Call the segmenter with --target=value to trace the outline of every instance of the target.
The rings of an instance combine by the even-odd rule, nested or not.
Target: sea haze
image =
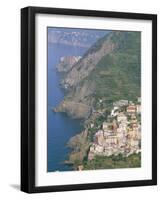
[[[65,28],[48,28],[48,41],[49,43],[64,44],[74,46],[84,47],[88,48],[93,44],[100,38],[102,37],[110,31],[102,30],[84,29]]]

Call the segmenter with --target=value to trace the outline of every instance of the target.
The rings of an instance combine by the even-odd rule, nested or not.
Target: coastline
[[[60,57],[64,55],[68,55],[69,53],[74,54],[83,54],[81,53],[85,51],[81,48],[77,48],[76,50],[71,47],[66,46],[62,45],[57,45],[49,44],[48,47],[48,123],[48,133],[47,140],[48,144],[47,146],[48,150],[47,157],[48,155],[47,164],[47,170],[48,172],[59,171],[70,171],[72,170],[71,166],[68,166],[63,163],[67,158],[69,153],[69,148],[66,148],[65,145],[71,137],[75,135],[81,131],[82,129],[82,123],[80,126],[80,121],[78,120],[72,120],[74,119],[68,117],[65,113],[54,113],[52,109],[53,108],[57,106],[64,98],[67,92],[61,87],[60,82],[64,76],[58,72],[57,73],[56,66],[59,61]]]
[[[117,119],[119,114],[123,115],[123,111],[127,116],[122,116],[127,118],[126,119],[130,117],[133,121],[133,113],[129,112],[125,112],[130,106],[135,106],[135,105],[132,101],[124,100],[120,100],[108,105],[108,109],[106,108],[101,109],[101,106],[104,100],[99,100],[99,108],[93,110],[87,117],[82,116],[79,118],[83,119],[83,131],[72,137],[68,141],[67,145],[71,150],[68,155],[68,159],[65,160],[64,163],[71,166],[72,170],[79,170],[100,169],[104,169],[127,168],[132,168],[141,167],[141,152],[138,147],[130,152],[125,146],[124,152],[121,148],[119,154],[119,150],[114,153],[107,154],[96,152],[96,155],[94,155],[93,149],[96,145],[94,140],[96,134],[103,128],[103,124],[110,120],[111,122],[111,117],[115,120]],[[75,119],[74,115],[70,113],[70,109],[73,109],[73,106],[64,106],[65,108],[68,107],[68,110],[63,108],[64,100],[60,103],[61,107],[52,108],[54,112],[63,112],[67,114],[71,118]],[[138,109],[137,104],[136,104],[134,113],[138,114],[137,113],[136,109]],[[125,122],[123,118],[123,122],[121,119],[121,123]],[[96,167],[99,162],[99,168]],[[130,137],[129,136],[128,132],[126,137]],[[100,148],[102,145],[97,144]],[[128,126],[129,121],[126,121]],[[101,159],[102,165],[100,162]],[[126,145],[129,143],[128,141]],[[129,151],[129,153],[127,152],[125,151]]]
[[[61,86],[66,90],[66,94],[63,99],[53,110],[56,113],[66,113],[69,118],[74,119],[79,119],[84,120],[84,130],[80,133],[69,139],[68,145],[72,150],[69,154],[69,158],[64,162],[66,163],[73,164],[73,170],[100,169],[106,168],[107,169],[133,167],[139,167],[141,163],[141,101],[137,100],[140,96],[140,59],[139,55],[140,49],[140,33],[122,32],[112,32],[99,40],[85,53],[83,57],[76,62],[77,58],[73,55],[61,57],[60,62],[57,66],[57,71],[61,73],[63,70],[63,77],[60,81]]]

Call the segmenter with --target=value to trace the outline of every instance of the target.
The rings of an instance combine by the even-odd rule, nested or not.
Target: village
[[[136,102],[135,103],[127,100],[120,100],[116,102],[113,103],[112,109],[110,115],[109,115],[107,120],[106,120],[101,124],[100,129],[95,132],[93,136],[93,140],[90,146],[89,152],[88,155],[88,161],[93,160],[96,155],[105,156],[117,155],[121,154],[124,156],[129,156],[130,154],[142,152],[141,151],[141,101],[140,97],[138,97]],[[91,128],[95,125],[91,123]]]

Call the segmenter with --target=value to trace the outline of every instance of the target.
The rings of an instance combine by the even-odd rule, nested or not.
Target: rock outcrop
[[[64,112],[66,113],[71,117],[75,119],[89,118],[87,117],[90,115],[91,111],[91,107],[85,104],[76,102],[74,101],[70,101],[66,100],[62,102],[58,107],[53,109],[56,112]]]
[[[77,170],[78,168],[78,166],[80,163],[81,165],[84,158],[87,154],[87,152],[89,149],[90,143],[89,143],[87,138],[88,134],[86,130],[84,131],[83,131],[79,134],[76,135],[70,139],[67,145],[68,146],[73,150],[70,154],[68,160],[67,159],[65,163],[70,164],[72,164],[74,169]]]

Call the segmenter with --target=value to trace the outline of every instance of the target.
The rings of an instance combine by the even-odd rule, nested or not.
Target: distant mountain
[[[100,98],[102,102],[102,108],[108,108],[109,104],[120,99],[134,100],[141,95],[141,54],[141,36],[140,32],[130,32],[112,31],[108,34],[107,34],[96,42],[86,53],[70,70],[65,76],[62,81],[62,85],[64,88],[68,88],[68,92],[65,98],[55,110],[55,111],[60,112],[66,112],[71,116],[75,118],[88,118],[93,108],[98,110],[98,103]]]
[[[76,46],[82,47],[86,47],[88,48],[93,44],[100,38],[104,36],[104,35],[108,33],[108,31],[101,30],[97,30],[89,29],[90,30],[85,29],[81,29],[65,28],[48,28],[48,41],[49,43],[62,44]]]
[[[59,73],[60,72],[67,72],[72,68],[74,64],[78,62],[81,58],[81,56],[62,56],[59,61],[59,62],[56,67]]]

